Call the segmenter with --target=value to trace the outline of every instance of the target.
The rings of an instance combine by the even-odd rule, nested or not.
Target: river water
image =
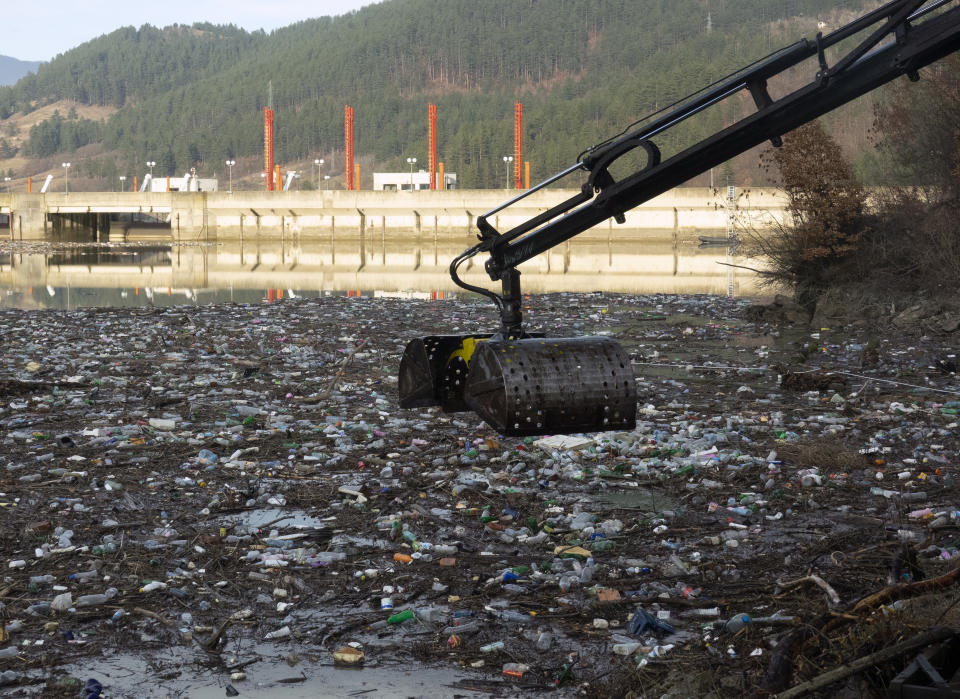
[[[228,302],[247,303],[326,295],[441,297],[465,293],[450,280],[449,262],[473,242],[469,239],[423,241],[414,237],[378,235],[361,239],[281,238],[237,239],[181,245],[154,238],[113,243],[68,242],[12,243],[0,249],[0,307],[69,309],[96,306],[155,306]],[[702,293],[747,297],[759,295],[756,274],[737,265],[747,264],[736,248],[720,244],[720,231],[704,243],[698,235],[680,239],[572,240],[520,266],[524,293],[595,291],[626,293]],[[469,283],[498,289],[481,268],[485,258],[479,255],[460,271]]]

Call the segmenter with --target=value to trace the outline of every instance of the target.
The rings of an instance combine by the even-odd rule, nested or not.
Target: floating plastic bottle
[[[518,612],[511,610],[505,610],[500,615],[502,620],[511,623],[518,623],[523,624],[532,622],[532,618],[529,614]]]
[[[97,594],[85,595],[78,598],[76,602],[76,607],[85,607],[96,606],[104,604],[115,597],[118,593],[117,588],[110,587],[103,594]]]
[[[407,609],[392,615],[387,619],[387,623],[392,624],[399,624],[414,618],[414,611],[411,609]]]
[[[751,622],[751,617],[746,614],[737,614],[726,622],[725,628],[728,633],[736,633],[742,629]]]
[[[627,656],[631,655],[644,645],[638,642],[628,642],[626,643],[618,643],[613,645],[613,652],[618,655]]]

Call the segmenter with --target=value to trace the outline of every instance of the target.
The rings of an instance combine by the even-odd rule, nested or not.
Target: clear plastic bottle
[[[25,610],[27,613],[33,616],[44,615],[49,614],[51,607],[51,602],[39,602],[29,606]]]
[[[445,622],[448,615],[446,611],[442,609],[434,607],[429,607],[415,610],[416,619],[422,622],[428,622],[432,623],[441,622]]]
[[[613,652],[618,655],[625,656],[633,655],[643,644],[638,642],[628,642],[626,643],[618,643],[613,645]]]
[[[737,614],[725,623],[725,628],[728,633],[736,633],[739,631],[751,622],[751,617],[746,614]]]
[[[76,601],[76,606],[81,607],[98,606],[106,603],[118,594],[117,588],[110,587],[103,594],[94,594],[81,596]]]
[[[158,590],[166,589],[167,585],[166,583],[159,581],[153,581],[140,588],[140,593],[148,593],[153,591]]]
[[[501,619],[511,623],[529,623],[532,619],[530,615],[512,610],[506,610],[501,613]]]
[[[448,626],[443,629],[443,635],[448,636],[454,634],[458,635],[462,637],[472,635],[478,633],[481,628],[480,622],[474,621],[470,622],[453,626]]]
[[[84,571],[72,574],[67,578],[72,582],[81,582],[90,580],[97,576],[98,572],[95,570],[88,571]]]

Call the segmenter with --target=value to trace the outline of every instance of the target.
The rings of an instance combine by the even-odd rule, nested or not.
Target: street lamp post
[[[232,167],[236,165],[236,160],[230,159],[225,161],[225,163],[228,167],[229,173],[229,193],[232,193]]]
[[[317,167],[317,178],[316,187],[319,191],[320,187],[320,178],[321,180],[320,171],[321,166],[325,163],[324,159],[314,159],[314,163]]]
[[[323,180],[324,184],[324,188],[325,190],[327,186],[327,182],[330,178],[330,176],[328,175],[324,175]]]
[[[65,171],[65,194],[69,194],[68,181],[68,174],[69,168],[72,164],[69,162],[63,162],[62,165]]]
[[[150,175],[151,181],[153,178],[153,169],[156,165],[156,161],[147,161],[146,164],[150,169]]]
[[[413,179],[412,175],[414,166],[417,161],[417,157],[408,157],[406,160],[409,165],[410,169],[410,189],[413,190]]]
[[[503,160],[505,164],[506,170],[506,188],[509,189],[509,184],[510,176],[509,178],[510,170],[510,165],[514,160],[514,156],[503,156]]]
[[[9,182],[11,181],[11,177],[5,175],[4,180],[4,187],[5,191],[9,192]]]
[[[120,174],[119,179],[121,186],[121,192],[125,191],[124,190],[125,183],[126,179],[127,179],[125,175],[121,175]]]

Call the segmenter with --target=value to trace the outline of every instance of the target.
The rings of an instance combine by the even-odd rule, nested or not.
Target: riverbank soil
[[[627,432],[520,438],[500,436],[472,414],[397,407],[397,369],[405,344],[418,336],[494,331],[496,311],[483,301],[328,296],[249,305],[27,312],[0,308],[0,508],[1,683],[8,696],[83,696],[101,686],[108,697],[333,696],[445,696],[736,697],[774,694],[866,657],[862,668],[813,693],[877,698],[928,642],[899,647],[933,628],[959,626],[957,473],[959,399],[954,336],[945,325],[834,321],[813,324],[750,309],[749,302],[704,296],[556,294],[526,300],[527,329],[552,336],[609,335],[624,345],[633,362],[639,396],[637,429]]]

